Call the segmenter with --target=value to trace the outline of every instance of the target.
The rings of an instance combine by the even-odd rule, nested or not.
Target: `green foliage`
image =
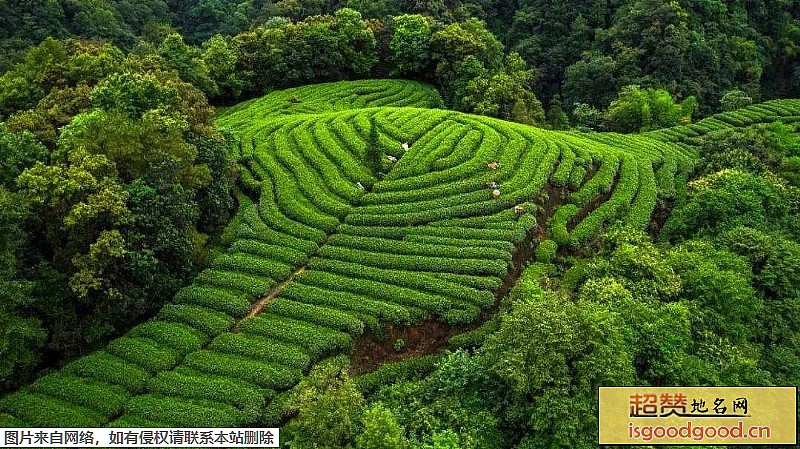
[[[230,329],[234,322],[233,318],[226,314],[203,307],[193,305],[169,304],[164,306],[158,314],[157,319],[177,323],[186,324],[210,337],[215,336]]]
[[[265,390],[258,388],[251,384],[227,377],[209,375],[200,373],[194,374],[175,371],[166,371],[159,374],[149,382],[148,387],[151,392],[167,396],[213,401],[224,404],[235,406],[241,414],[242,422],[254,422],[258,417],[264,405]]]
[[[291,272],[291,266],[262,257],[241,253],[227,253],[216,258],[211,262],[210,267],[216,270],[226,270],[235,271],[241,273],[249,273],[261,277],[276,280],[281,280],[287,277]],[[253,290],[253,294],[260,294]]]
[[[69,363],[64,367],[64,371],[99,381],[120,386],[132,393],[140,393],[144,388],[149,376],[147,372],[137,366],[104,351],[98,351]]]
[[[228,290],[218,288],[214,288],[191,286],[183,289],[175,295],[174,302],[180,304],[192,304],[202,306],[225,313],[234,317],[240,317],[246,314],[250,307],[249,297],[241,294],[237,295],[232,293]]]
[[[723,111],[731,111],[743,108],[753,103],[753,99],[744,92],[737,89],[726,92],[720,100],[720,102]]]
[[[148,420],[176,425],[185,425],[195,427],[234,427],[244,424],[236,408],[232,406],[212,401],[177,398],[152,394],[138,396],[130,400],[126,406],[126,415],[144,418]]]
[[[199,350],[208,339],[205,334],[188,325],[179,323],[152,320],[141,324],[130,330],[127,335],[131,337],[142,337],[151,339],[171,348],[183,355]]]
[[[797,185],[797,171],[792,158],[799,153],[800,146],[795,127],[777,122],[766,125],[757,125],[744,128],[731,128],[710,132],[699,139],[699,146],[703,156],[699,169],[704,175],[725,169],[736,169],[761,174],[770,171],[778,174],[792,184]],[[741,114],[746,111],[740,110],[729,114]],[[752,119],[746,118],[748,124]],[[759,121],[762,117],[756,116]]]
[[[230,377],[242,380],[264,388],[277,389],[287,389],[298,381],[301,375],[301,370],[273,363],[261,362],[246,357],[221,353],[213,351],[203,350],[188,355],[184,361],[184,366],[210,374]]]
[[[575,125],[581,130],[600,130],[604,125],[602,112],[596,108],[586,103],[576,104],[572,112]]]
[[[430,44],[432,32],[432,24],[430,18],[420,15],[403,15],[392,18],[394,29],[389,46],[391,51],[390,56],[392,67],[390,71],[391,76],[419,75],[429,66],[431,57]]]
[[[769,299],[781,299],[786,300],[797,297],[800,292],[797,284],[792,281],[797,275],[798,264],[800,256],[800,246],[796,242],[780,236],[744,227],[739,227],[720,234],[717,239],[719,243],[730,251],[746,258],[753,268],[753,286]]]
[[[25,316],[24,311],[36,298],[33,282],[15,279],[19,250],[22,244],[24,235],[20,223],[27,215],[18,196],[0,187],[0,305],[0,368],[0,377],[4,389],[15,385],[27,377],[38,362],[40,352],[46,341],[47,336],[40,320],[33,317]]]
[[[783,226],[790,216],[786,196],[779,184],[767,178],[736,170],[724,170],[693,181],[689,187],[689,199],[683,207],[673,213],[662,232],[665,237],[673,239],[712,232],[723,232],[739,226],[745,226],[762,230],[776,229]]]
[[[68,359],[96,347],[156,310],[195,274],[207,238],[198,231],[210,231],[226,218],[226,208],[230,208],[230,165],[225,154],[229,149],[213,123],[212,111],[202,93],[172,72],[161,60],[138,53],[126,55],[114,45],[90,39],[58,41],[51,38],[29,52],[25,61],[5,73],[0,86],[3,114],[8,117],[1,143],[8,160],[2,184],[19,192],[19,199],[33,218],[20,223],[31,239],[21,242],[20,253],[26,256],[12,277],[29,282],[50,298],[30,301],[27,312],[34,321],[18,324],[24,335],[33,336],[29,331],[38,320],[50,336],[49,348]],[[118,24],[108,11],[72,4],[67,16],[75,19],[73,33],[99,37]],[[3,89],[23,85],[32,88],[14,93]],[[211,220],[197,209],[199,204],[216,217]],[[141,5],[142,12],[153,5]]]
[[[702,327],[728,338],[735,343],[746,341],[755,337],[752,333],[756,325],[756,317],[760,314],[763,307],[762,301],[757,298],[751,284],[751,272],[744,260],[730,253],[713,249],[710,245],[705,245],[699,242],[693,242],[675,249],[672,255],[676,272],[685,281],[681,297],[697,302],[702,312],[700,319]]]
[[[284,299],[279,299],[269,304],[266,310],[275,315],[283,316],[311,323],[328,328],[335,329],[354,335],[358,335],[364,332],[364,323],[360,320],[352,315],[330,308],[311,305]]]
[[[17,418],[12,415],[6,413],[2,413],[0,416],[0,424],[3,428],[24,427],[29,427],[29,424],[24,421]]]
[[[47,154],[47,149],[39,142],[36,139],[32,133],[25,131],[18,133],[8,133],[4,127],[0,127],[0,150],[4,163],[0,171],[0,182],[8,189],[14,189],[17,177],[26,169],[34,165],[38,162],[45,162]]]
[[[398,423],[390,411],[380,405],[375,405],[366,410],[363,417],[364,425],[364,431],[360,433],[356,439],[356,448],[361,449],[404,449],[410,447],[409,443],[404,435],[404,430]]]
[[[254,297],[264,296],[267,295],[276,282],[274,279],[260,275],[255,275],[238,272],[236,269],[224,270],[210,268],[202,272],[197,279],[202,284],[228,289],[241,291]],[[289,268],[281,264],[280,268],[286,272]],[[283,274],[288,275],[288,273]]]
[[[307,352],[297,345],[283,343],[277,340],[249,334],[237,333],[226,333],[220,335],[209,345],[209,349],[223,353],[243,356],[261,361],[279,364],[301,369],[305,369],[310,363],[311,359]]]
[[[22,197],[31,229],[15,229],[0,222],[11,237],[0,256],[6,271],[15,271],[16,238],[43,236],[47,243],[21,263],[51,268],[81,302],[64,302],[86,318],[94,344],[174,297],[151,322],[114,341],[103,351],[68,364],[65,371],[133,393],[120,422],[240,426],[256,422],[266,395],[295,386],[312,361],[351,350],[354,336],[387,320],[410,325],[434,317],[448,323],[469,324],[494,302],[518,244],[536,227],[536,204],[556,204],[539,195],[547,187],[568,201],[549,222],[552,238],[539,244],[536,257],[551,263],[559,243],[574,248],[598,238],[618,218],[644,229],[659,199],[673,198],[696,158],[691,136],[776,117],[792,118],[800,108],[788,101],[721,115],[694,125],[642,135],[558,133],[465,114],[418,109],[442,105],[433,89],[417,83],[379,80],[333,83],[278,92],[227,110],[219,119],[237,138],[217,133],[203,92],[233,98],[284,85],[369,74],[380,44],[404,57],[424,51],[431,56],[409,70],[434,66],[448,102],[477,113],[542,124],[542,109],[532,92],[537,73],[516,52],[504,57],[500,41],[478,20],[454,20],[444,24],[408,15],[409,34],[395,43],[379,22],[366,22],[351,9],[333,15],[267,25],[226,40],[219,37],[200,51],[172,33],[139,46],[121,69],[94,81],[86,89],[56,90],[37,80],[42,91],[24,99],[38,109],[15,117],[9,147],[14,160],[8,203]],[[755,341],[791,342],[792,324],[775,321],[781,332],[768,336],[754,330],[769,308],[758,295],[791,295],[795,247],[777,239],[778,230],[792,226],[797,193],[777,177],[755,178],[768,165],[791,177],[791,158],[796,156],[792,126],[773,125],[766,159],[747,173],[713,175],[696,184],[667,234],[675,241],[747,225],[776,235],[769,265],[750,276],[743,258],[700,243],[662,252],[635,234],[613,235],[598,241],[604,254],[563,285],[576,291],[544,292],[544,266],[535,264],[494,324],[453,344],[476,350],[448,355],[433,370],[430,359],[383,371],[363,381],[382,405],[365,407],[356,384],[332,369],[325,379],[278,396],[266,417],[290,402],[287,434],[296,447],[385,444],[405,447],[505,447],[517,441],[534,446],[587,446],[593,437],[597,386],[617,383],[686,384],[768,382]],[[677,106],[665,90],[628,88],[609,110],[610,122],[647,129],[681,120],[692,105]],[[243,189],[239,214],[225,238],[233,247],[217,250],[195,285],[182,290],[203,259],[204,240],[226,220],[234,172],[227,153],[239,158]],[[33,136],[57,145],[50,158],[20,150]],[[795,352],[769,351],[763,366],[795,366]],[[764,237],[754,236],[741,253],[764,260]],[[551,95],[551,127],[563,127],[560,101]],[[635,25],[620,19],[614,35],[627,43]],[[273,293],[258,316],[242,319],[254,301]],[[18,286],[10,303],[26,307],[25,286]],[[110,402],[97,426],[119,411],[119,399]],[[57,397],[73,398],[82,385],[73,381]],[[23,346],[39,345],[34,321]],[[41,52],[65,62],[58,44]],[[376,443],[378,425],[387,426],[386,441]],[[713,362],[712,355],[730,350],[730,360]],[[630,10],[652,19],[645,4]],[[96,324],[91,313],[114,318]],[[215,73],[206,60],[222,64]],[[401,160],[387,164],[386,154]],[[50,108],[63,100],[63,111]]]
[[[3,398],[1,406],[10,413],[20,418],[31,425],[41,427],[56,427],[60,425],[67,425],[71,427],[96,427],[104,421],[99,414],[89,409],[69,404],[65,402],[45,396],[26,392],[17,392]]]
[[[385,364],[381,366],[376,370],[370,373],[365,374],[355,379],[360,391],[365,395],[369,395],[374,393],[381,388],[405,381],[422,378],[434,370],[437,363],[440,360],[441,356],[437,354],[422,356]]]
[[[680,104],[676,104],[667,90],[647,88],[643,90],[638,86],[632,85],[623,87],[617,99],[612,101],[607,112],[607,123],[610,130],[627,133],[634,132],[640,132],[689,123],[697,103],[693,97],[688,98]]]
[[[545,120],[550,129],[557,130],[565,130],[569,128],[569,118],[564,110],[563,111],[562,102],[560,96],[556,95],[553,96],[548,104],[548,107]]]
[[[541,263],[551,263],[556,254],[558,248],[558,244],[551,240],[545,240],[539,244],[536,250],[536,256],[537,260]]]
[[[110,341],[105,350],[110,353],[139,366],[151,373],[155,373],[173,368],[179,362],[179,353],[152,340],[144,338],[128,337],[123,337]]]
[[[333,448],[344,447],[346,443],[354,438],[359,424],[360,410],[363,400],[355,384],[341,368],[343,361],[339,359],[333,359],[316,366],[303,381],[291,390],[283,402],[284,413],[291,411],[298,414],[283,430],[283,440],[292,447],[309,448]]]
[[[544,122],[544,112],[541,104],[529,87],[535,80],[535,71],[528,69],[526,63],[515,53],[511,53],[506,58],[502,71],[494,73],[483,70],[482,63],[472,56],[468,57],[458,69],[456,82],[465,83],[460,78],[467,78],[466,85],[463,91],[456,90],[455,104],[458,109],[482,115],[491,116],[526,124],[540,124]],[[465,71],[474,70],[469,66],[478,64],[480,76],[475,77],[470,73]]]
[[[313,357],[318,357],[323,353],[349,349],[352,343],[350,337],[345,333],[291,319],[276,316],[269,314],[262,314],[256,317],[248,319],[242,322],[240,328],[242,332],[279,340],[287,343],[299,345],[308,350]]]
[[[68,403],[88,408],[97,412],[104,417],[107,418],[120,413],[130,396],[123,388],[64,373],[54,373],[42,377],[29,387],[29,390],[40,395],[46,395]]]

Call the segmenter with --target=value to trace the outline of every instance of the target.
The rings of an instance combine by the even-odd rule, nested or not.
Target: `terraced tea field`
[[[431,108],[442,104],[435,91],[418,84],[395,80],[327,84],[280,92],[228,109],[218,120],[241,140],[239,212],[230,225],[236,241],[153,319],[139,325],[98,352],[79,359],[0,401],[0,426],[241,426],[260,422],[264,407],[276,394],[294,386],[314,363],[326,357],[352,351],[355,339],[384,323],[413,324],[436,320],[455,325],[470,323],[494,303],[522,245],[548,238],[567,248],[577,248],[593,239],[603,227],[620,218],[644,229],[658,201],[673,199],[696,154],[676,136],[700,131],[691,127],[633,136],[553,132],[493,119]],[[756,110],[785,117],[800,117],[798,102],[771,102]]]

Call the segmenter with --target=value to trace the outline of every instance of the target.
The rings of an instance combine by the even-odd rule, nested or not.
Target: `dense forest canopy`
[[[0,394],[0,424],[55,423],[155,425],[285,424],[283,437],[295,447],[416,448],[595,447],[598,385],[798,385],[800,379],[800,99],[800,67],[800,2],[792,0],[413,0],[11,0],[0,3]],[[450,330],[425,357],[411,358],[402,337],[389,342],[386,323],[415,326],[433,317]],[[346,351],[367,332],[399,362],[356,374]],[[274,303],[251,306],[272,293]]]
[[[510,117],[504,98],[476,99],[473,90],[525,89],[547,105],[572,113],[581,104],[603,111],[626,85],[666,89],[678,102],[694,96],[703,115],[721,110],[721,99],[730,92],[739,92],[755,101],[800,95],[800,5],[793,1],[647,0],[625,1],[398,1],[323,1],[319,0],[245,1],[206,0],[197,2],[151,0],[140,2],[101,0],[91,2],[12,0],[0,6],[3,25],[0,29],[1,71],[24,59],[25,50],[49,37],[98,39],[110,42],[125,51],[142,51],[143,45],[157,46],[185,81],[196,83],[215,101],[232,102],[274,89],[305,83],[377,75],[405,76],[428,80],[442,87],[449,104],[460,109]],[[342,7],[361,12],[362,19],[332,18]],[[526,120],[542,119],[537,105],[525,104]],[[347,47],[367,58],[360,61],[349,61]],[[343,40],[337,34],[354,32],[353,26],[362,27],[361,38],[354,34]],[[517,53],[522,61],[503,61],[503,54]],[[179,32],[186,45],[168,36]],[[323,52],[310,54],[312,48]]]

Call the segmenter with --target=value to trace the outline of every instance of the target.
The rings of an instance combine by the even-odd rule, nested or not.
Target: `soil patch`
[[[653,239],[657,239],[662,229],[666,222],[670,217],[676,203],[676,199],[672,198],[667,200],[659,201],[659,203],[654,210],[652,214],[650,223],[648,224],[647,231]]]
[[[372,333],[360,336],[354,342],[354,349],[351,355],[351,364],[347,371],[350,375],[357,376],[374,371],[381,365],[437,352],[445,347],[451,337],[466,330],[456,326],[452,326],[436,321],[427,321],[420,324],[410,326],[398,325],[388,325],[386,329],[385,338],[378,338]],[[402,341],[402,347],[395,348],[395,343]]]

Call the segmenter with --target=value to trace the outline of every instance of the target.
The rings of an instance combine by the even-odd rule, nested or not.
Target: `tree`
[[[752,284],[759,292],[764,297],[770,300],[785,301],[800,297],[800,287],[792,280],[797,278],[800,267],[800,244],[775,233],[769,233],[745,227],[737,227],[719,235],[716,240],[721,245],[728,250],[747,259],[752,269],[754,278]]]
[[[753,103],[753,99],[741,90],[736,89],[726,92],[720,101],[723,111],[731,111],[737,109],[743,108]]]
[[[308,377],[292,389],[286,401],[286,408],[296,411],[297,415],[283,430],[282,441],[290,447],[303,449],[308,448],[338,448],[345,447],[355,438],[357,429],[360,425],[361,408],[364,400],[354,383],[342,369],[340,358],[333,358],[313,368]]]
[[[796,219],[787,201],[792,193],[782,188],[780,182],[737,170],[723,170],[691,182],[689,186],[689,196],[685,205],[673,212],[662,231],[662,238],[674,241],[687,239],[699,235],[714,235],[740,226],[744,226],[764,231],[792,229],[791,223]]]
[[[245,81],[241,78],[241,74],[237,72],[238,56],[230,42],[220,35],[216,35],[203,44],[203,49],[202,58],[206,67],[209,69],[209,76],[214,83],[218,86],[218,94],[209,98],[216,99],[224,103],[234,101],[240,97],[245,86]]]
[[[550,129],[557,130],[565,130],[569,128],[569,119],[562,107],[562,102],[560,97],[557,93],[551,99],[549,103],[546,118],[546,122]]]
[[[233,172],[228,158],[230,141],[215,129],[213,113],[203,93],[181,79],[162,57],[151,54],[129,54],[123,63],[116,48],[87,43],[47,41],[32,51],[26,62],[5,79],[28,80],[39,87],[35,108],[13,114],[0,132],[0,149],[5,157],[2,184],[17,192],[14,198],[30,212],[20,215],[19,262],[3,281],[6,292],[23,306],[9,308],[9,326],[18,326],[20,348],[39,345],[34,324],[39,323],[48,333],[47,349],[63,357],[72,357],[104,341],[139,318],[150,313],[190,280],[203,258],[207,236],[200,231],[215,232],[227,218],[232,202],[230,195]],[[179,62],[188,47],[174,40],[162,49],[175,50]],[[21,375],[40,355],[33,349],[29,360],[18,363]],[[33,63],[41,64],[40,74],[33,70]]]
[[[336,34],[337,44],[343,61],[342,76],[346,78],[362,77],[368,75],[377,61],[376,44],[374,34],[364,21],[360,13],[352,9],[345,8],[335,11],[332,32]]]
[[[572,447],[590,447],[596,445],[596,430],[597,387],[604,385],[625,385],[634,383],[634,375],[630,328],[621,314],[604,305],[591,302],[576,302],[541,291],[535,295],[522,297],[502,319],[500,327],[496,333],[489,337],[480,351],[480,358],[489,373],[499,379],[516,407],[515,412],[527,417],[526,430],[528,435],[525,443],[533,447],[567,446]]]
[[[59,41],[49,38],[27,53],[24,61],[5,73],[0,78],[0,117],[4,117],[23,110],[31,109],[55,88],[75,87],[82,85],[93,86],[107,75],[120,69],[124,56],[119,49],[109,44],[73,40]]]
[[[455,86],[465,85],[463,97],[455,99],[457,108],[465,111],[529,124],[540,123],[544,122],[544,113],[541,104],[531,90],[531,85],[536,75],[534,70],[528,69],[526,64],[516,53],[512,53],[506,58],[505,65],[500,69],[493,73],[483,70],[483,65],[473,56],[469,56],[459,67],[457,71],[458,77]]]
[[[363,417],[364,427],[364,431],[357,436],[356,441],[356,449],[405,449],[410,447],[409,443],[405,437],[403,427],[399,425],[390,411],[380,404],[376,404],[365,411]]]
[[[187,45],[180,34],[174,33],[165,38],[160,44],[158,48],[158,54],[173,68],[177,71],[181,79],[191,84],[210,97],[216,96],[219,92],[219,88],[212,78],[210,72],[209,68],[204,61],[202,53],[199,48]]]
[[[564,97],[567,104],[586,104],[597,109],[605,109],[614,98],[615,93],[619,91],[625,81],[629,81],[629,77],[622,74],[620,66],[612,57],[593,52],[588,52],[583,54],[580,60],[566,68],[563,86]]]
[[[17,133],[12,133],[6,132],[5,127],[0,125],[0,166],[0,184],[7,189],[12,190],[16,188],[16,178],[27,168],[38,162],[46,162],[49,154],[47,149],[36,139],[32,133],[25,131]]]
[[[476,19],[470,19],[464,22],[450,24],[435,32],[431,38],[431,58],[434,65],[437,84],[443,87],[443,95],[447,103],[454,104],[459,100],[453,97],[453,85],[459,74],[459,67],[471,56],[477,58],[488,72],[493,73],[503,67],[503,58],[502,45],[492,33],[486,29],[484,23]]]
[[[40,320],[28,314],[31,304],[37,300],[34,293],[35,283],[17,278],[17,260],[16,253],[24,241],[24,234],[20,225],[24,220],[27,211],[22,197],[0,187],[0,392],[17,386],[28,379],[40,358],[47,336]]]
[[[54,88],[50,93],[40,100],[34,109],[18,112],[9,117],[7,123],[9,130],[15,132],[30,132],[42,143],[50,149],[54,149],[58,138],[59,129],[70,123],[73,117],[90,109],[91,105],[91,89],[85,85],[79,85],[74,88]]]
[[[572,111],[575,125],[579,128],[586,130],[600,130],[604,127],[603,120],[603,113],[591,105],[584,103],[578,103]]]
[[[392,67],[389,73],[393,76],[400,76],[423,77],[431,59],[430,48],[433,27],[433,23],[429,18],[419,15],[402,15],[392,19],[395,29],[390,42],[390,63]]]
[[[779,174],[791,184],[798,185],[796,172],[792,164],[792,158],[800,155],[800,138],[795,131],[795,126],[775,122],[771,124],[763,124],[742,128],[733,128],[709,133],[701,138],[698,143],[703,157],[698,166],[698,173],[709,174],[725,169],[735,169],[764,175],[769,172]]]
[[[649,88],[643,89],[635,85],[625,86],[621,91],[617,99],[612,102],[606,114],[606,121],[609,129],[620,132],[641,132],[658,128],[675,126],[682,123],[689,123],[697,101],[692,96],[679,104],[675,103],[670,94],[666,90]]]

